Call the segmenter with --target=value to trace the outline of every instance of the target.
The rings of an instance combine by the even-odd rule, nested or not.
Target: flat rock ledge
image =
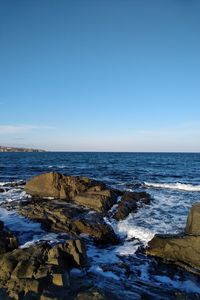
[[[148,247],[145,252],[149,255],[157,256],[181,266],[194,273],[200,274],[200,203],[195,203],[192,207],[188,215],[186,227],[184,233],[179,235],[157,235],[148,243]]]

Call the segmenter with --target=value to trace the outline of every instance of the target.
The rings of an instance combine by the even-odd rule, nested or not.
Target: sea
[[[193,204],[200,201],[200,153],[138,153],[56,152],[43,152],[39,153],[0,153],[0,187],[6,187],[6,191],[0,194],[0,202],[10,202],[14,200],[22,201],[28,197],[21,186],[13,184],[25,181],[38,174],[55,171],[68,175],[77,175],[86,176],[103,182],[112,187],[128,191],[145,191],[149,193],[152,199],[150,204],[140,208],[137,213],[129,215],[125,220],[117,222],[110,217],[105,218],[106,222],[110,224],[121,239],[120,245],[103,248],[95,246],[91,241],[88,246],[87,253],[90,262],[87,270],[72,269],[71,275],[75,282],[88,279],[96,287],[111,295],[110,299],[200,299],[200,280],[198,276],[188,272],[182,268],[145,255],[143,250],[155,234],[176,234],[184,232],[188,213]],[[8,211],[4,208],[0,208],[0,220],[4,221],[7,227],[18,235],[21,247],[26,247],[41,240],[46,240],[53,243],[59,238],[57,234],[44,231],[38,222],[34,222],[18,215],[15,210]]]

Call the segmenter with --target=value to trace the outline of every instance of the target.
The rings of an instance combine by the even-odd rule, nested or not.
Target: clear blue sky
[[[200,151],[200,0],[194,0],[55,0],[0,0],[0,144],[18,146],[28,146],[54,150],[137,151]]]

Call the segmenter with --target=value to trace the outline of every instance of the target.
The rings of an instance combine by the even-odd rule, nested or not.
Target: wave
[[[187,191],[195,192],[200,191],[200,185],[196,185],[180,183],[179,182],[175,183],[156,183],[144,182],[145,186],[148,187],[158,188],[165,189],[171,189]]]
[[[0,186],[3,187],[11,187],[9,186],[14,187],[15,187],[15,186],[24,184],[24,181],[22,180],[18,180],[16,181],[6,181],[0,182]]]

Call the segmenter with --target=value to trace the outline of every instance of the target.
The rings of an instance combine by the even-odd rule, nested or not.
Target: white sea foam
[[[44,233],[46,232],[42,233],[38,235],[34,235],[32,240],[27,242],[20,246],[20,248],[27,248],[36,243],[42,241],[46,241],[50,244],[59,242],[58,235],[59,234],[53,233]]]
[[[119,277],[112,272],[110,271],[105,271],[105,273],[101,267],[97,265],[98,266],[92,266],[89,270],[89,272],[93,273],[97,275],[98,275],[112,279],[116,280],[120,280],[120,277]]]
[[[24,181],[22,180],[19,180],[10,182],[9,181],[7,182],[0,182],[0,186],[8,186],[14,184],[20,184]]]
[[[107,248],[102,249],[94,246],[95,245],[90,245],[87,250],[87,255],[95,265],[98,264],[105,264],[109,263],[109,264],[113,263],[117,263],[119,260],[120,259],[116,256],[117,252],[116,250],[119,247]]]
[[[132,241],[126,241],[121,245],[116,248],[115,253],[116,254],[120,256],[127,256],[134,255],[140,245],[136,240]]]
[[[139,240],[145,244],[146,245],[153,237],[155,233],[155,232],[152,231],[146,228],[135,225],[132,221],[132,215],[128,215],[130,216],[125,220],[119,222],[114,225],[113,227],[116,233],[120,235],[122,238],[125,237],[128,239],[130,239],[134,238]]]
[[[197,192],[200,191],[200,185],[196,185],[180,183],[179,182],[175,183],[158,183],[144,182],[145,186],[148,187],[158,188],[165,189],[184,190],[183,191]]]
[[[19,188],[15,188],[11,189],[2,193],[1,192],[0,202],[9,202],[17,200],[19,200],[19,201],[30,197],[26,192]]]

